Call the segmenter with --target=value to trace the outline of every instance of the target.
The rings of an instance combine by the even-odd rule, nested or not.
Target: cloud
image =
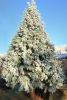
[[[55,52],[58,53],[67,53],[67,45],[65,44],[63,45],[59,45],[55,46]]]

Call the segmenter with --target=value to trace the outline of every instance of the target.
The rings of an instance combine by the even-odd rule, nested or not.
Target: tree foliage
[[[20,26],[20,27],[16,35],[12,41],[12,42],[7,54],[6,60],[3,65],[2,76],[2,77],[6,79],[7,85],[12,87],[13,88],[17,87],[20,91],[23,90],[29,92],[31,87],[33,89],[37,88],[44,89],[45,93],[48,89],[48,91],[53,92],[61,86],[62,86],[63,81],[62,78],[62,70],[60,65],[55,59],[54,46],[50,41],[48,38],[47,34],[44,30],[44,26],[41,20],[41,18],[38,10],[37,9],[36,4],[34,0],[32,0],[32,1],[28,6],[27,10],[25,12],[24,19]]]

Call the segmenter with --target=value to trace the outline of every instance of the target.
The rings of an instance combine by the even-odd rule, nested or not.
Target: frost
[[[31,0],[33,1],[29,4],[24,16],[23,22],[21,24],[18,32],[17,33],[17,34],[12,41],[12,42],[8,51],[7,54],[6,58],[3,64],[2,77],[6,79],[7,83],[7,85],[11,86],[13,89],[18,83],[20,84],[19,89],[20,91],[24,90],[28,92],[30,91],[30,88],[35,88],[39,87],[40,89],[44,89],[45,93],[47,90],[51,92],[55,92],[56,89],[61,87],[63,83],[62,74],[61,64],[57,61],[55,59],[54,54],[55,56],[54,50],[54,46],[48,38],[47,34],[44,30],[43,23],[42,23],[40,15],[38,10],[37,9],[36,4],[34,0]],[[0,65],[2,64],[0,61]]]

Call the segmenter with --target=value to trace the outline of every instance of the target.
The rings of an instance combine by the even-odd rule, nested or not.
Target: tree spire
[[[35,2],[35,0],[31,0],[31,2]]]
[[[35,0],[31,0],[31,3],[34,4],[35,4]]]

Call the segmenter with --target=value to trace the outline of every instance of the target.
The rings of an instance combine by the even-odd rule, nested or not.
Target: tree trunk
[[[45,100],[43,98],[35,94],[35,90],[31,90],[30,92],[30,96],[32,100]]]
[[[50,94],[48,90],[45,95],[45,100],[49,100],[49,99]]]

